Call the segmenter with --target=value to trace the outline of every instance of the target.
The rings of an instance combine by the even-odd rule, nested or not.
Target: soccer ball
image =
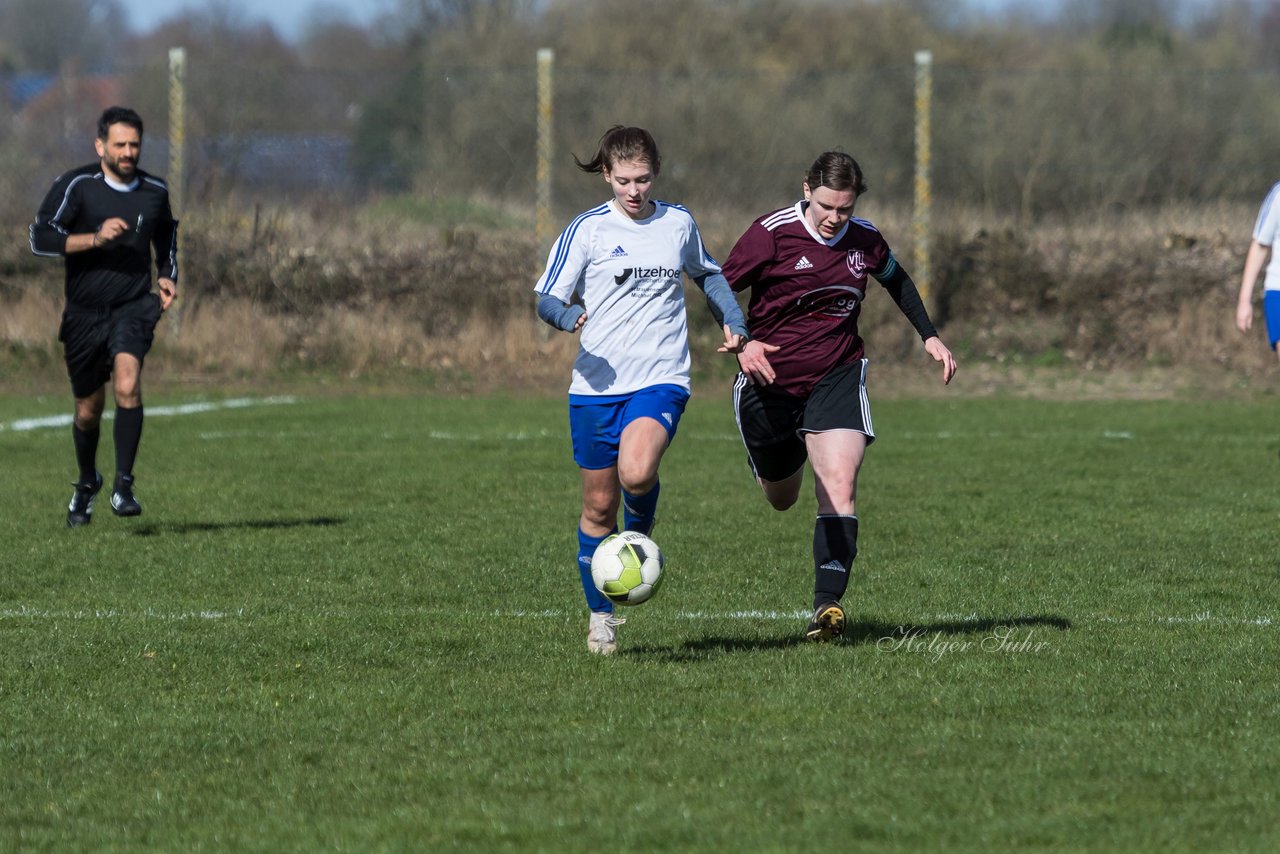
[[[594,552],[591,563],[592,578],[596,587],[613,603],[621,605],[635,605],[647,601],[657,590],[661,583],[664,559],[659,547],[648,537],[633,530],[608,536]]]

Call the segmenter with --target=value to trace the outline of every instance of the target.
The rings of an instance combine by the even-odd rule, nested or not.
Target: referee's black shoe
[[[103,479],[101,473],[95,472],[95,482],[73,482],[74,492],[68,507],[66,524],[68,528],[73,528],[91,524],[94,499],[103,486]]]
[[[132,475],[117,474],[114,482],[111,500],[112,511],[115,515],[124,517],[141,515],[142,507],[133,494],[133,487],[134,479]]]
[[[806,631],[806,639],[815,642],[826,642],[838,638],[843,632],[845,621],[845,613],[840,603],[835,601],[829,601],[817,607]]]

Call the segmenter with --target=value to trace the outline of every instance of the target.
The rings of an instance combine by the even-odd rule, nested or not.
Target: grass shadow
[[[1071,620],[1057,615],[1034,615],[1014,617],[979,617],[914,624],[910,623],[891,624],[869,620],[849,620],[841,638],[830,646],[901,643],[910,640],[926,644],[930,638],[949,635],[981,635],[986,638],[1001,630],[1045,628],[1063,631],[1072,629]],[[730,654],[810,645],[800,634],[801,626],[798,622],[796,628],[784,635],[766,638],[747,638],[740,636],[713,636],[689,641],[674,647],[649,646],[621,647],[618,652],[620,656],[678,661],[694,661],[706,659],[715,654]]]
[[[184,534],[244,530],[271,530],[304,527],[328,527],[344,524],[347,520],[343,518],[331,517],[312,517],[303,519],[258,520],[253,519],[224,522],[167,522],[145,523],[133,529],[130,533],[135,536],[146,537],[158,536],[164,534]]]

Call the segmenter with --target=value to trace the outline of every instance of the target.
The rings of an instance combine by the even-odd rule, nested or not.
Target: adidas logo
[[[848,570],[838,561],[833,560],[826,563],[819,567],[819,569],[837,572],[847,574]]]
[[[662,415],[663,418],[669,425],[673,423],[673,414],[664,412]]]
[[[814,265],[805,257],[804,256],[795,264],[794,270],[799,270],[812,269]]]
[[[613,258],[626,257],[628,253],[619,245],[610,253],[610,257]]]

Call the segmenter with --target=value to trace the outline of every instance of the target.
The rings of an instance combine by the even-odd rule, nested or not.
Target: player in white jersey
[[[1280,348],[1276,347],[1280,339],[1280,252],[1274,251],[1274,245],[1280,234],[1280,181],[1271,188],[1262,205],[1256,221],[1247,255],[1239,293],[1236,318],[1237,326],[1243,333],[1251,329],[1253,318],[1253,293],[1259,274],[1266,264],[1263,305],[1270,346],[1280,357]]]
[[[686,208],[649,198],[661,164],[656,142],[643,128],[615,126],[603,135],[595,158],[585,163],[574,158],[581,170],[602,175],[614,192],[611,200],[576,217],[551,247],[546,269],[537,282],[539,316],[560,331],[581,333],[569,391],[569,415],[574,458],[581,470],[582,508],[578,533],[578,570],[589,610],[588,650],[607,655],[616,651],[617,626],[624,622],[613,614],[613,604],[596,589],[590,573],[591,558],[600,542],[617,530],[618,509],[622,504],[625,529],[648,534],[653,527],[660,488],[657,468],[674,435],[690,393],[690,361],[682,271],[702,289],[725,337],[719,352],[739,353],[746,342],[746,320],[716,261],[706,252],[696,223]]]

